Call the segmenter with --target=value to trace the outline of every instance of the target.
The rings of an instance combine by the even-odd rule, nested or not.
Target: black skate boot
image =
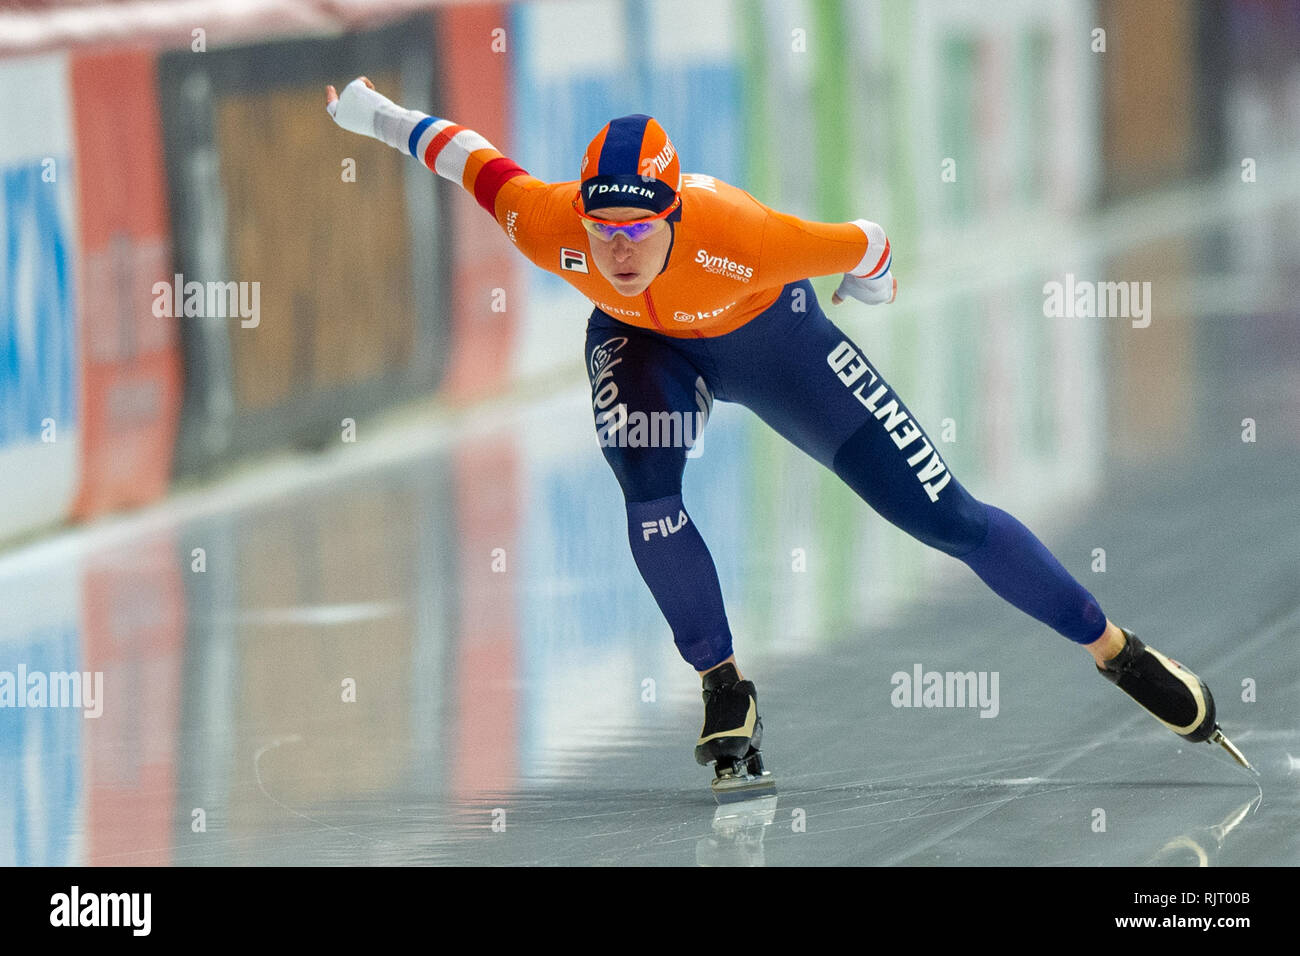
[[[707,673],[703,678],[703,697],[705,704],[705,722],[695,749],[695,758],[700,765],[715,764],[716,777],[712,785],[715,796],[721,804],[776,791],[774,783],[764,769],[759,748],[762,736],[762,723],[757,711],[756,691],[753,682],[740,680],[733,664],[726,664]]]
[[[1131,631],[1120,628],[1127,641],[1120,653],[1097,668],[1103,677],[1115,684],[1169,729],[1190,742],[1220,743],[1245,768],[1255,771],[1242,754],[1224,736],[1217,722],[1214,699],[1205,683],[1194,673],[1179,663],[1143,643]]]

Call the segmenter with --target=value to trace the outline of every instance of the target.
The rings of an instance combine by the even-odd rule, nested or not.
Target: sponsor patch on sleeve
[[[586,254],[580,250],[564,247],[560,248],[560,259],[562,270],[589,274]]]

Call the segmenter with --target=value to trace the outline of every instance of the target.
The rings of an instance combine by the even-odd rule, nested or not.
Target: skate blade
[[[1254,774],[1260,776],[1259,772],[1253,767],[1242,753],[1223,733],[1217,726],[1207,742],[1212,744],[1216,743],[1222,746],[1240,765]]]
[[[773,793],[736,802],[719,804],[715,809],[712,824],[713,832],[717,835],[730,838],[758,831],[774,822],[779,797]]]
[[[747,774],[715,778],[710,785],[716,800],[720,804],[730,804],[772,796],[776,794],[776,783],[771,773],[765,772],[755,777]]]

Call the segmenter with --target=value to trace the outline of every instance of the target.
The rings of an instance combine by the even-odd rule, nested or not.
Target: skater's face
[[[637,243],[620,231],[609,241],[588,233],[589,246],[593,260],[601,273],[621,295],[629,297],[642,294],[662,269],[671,243],[671,229],[665,221],[659,220],[653,231]],[[652,212],[634,207],[608,207],[592,213],[592,217],[614,222],[627,222],[652,217]]]

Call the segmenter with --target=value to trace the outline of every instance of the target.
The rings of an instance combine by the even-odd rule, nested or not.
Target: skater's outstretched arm
[[[474,130],[418,111],[405,109],[385,98],[364,75],[348,84],[340,96],[332,85],[326,88],[326,109],[338,125],[347,130],[374,138],[417,159],[434,172],[464,188],[492,216],[517,244],[523,230],[516,228],[532,217],[534,204],[545,200],[549,185],[533,177]]]
[[[346,130],[375,138],[418,159],[431,170],[463,187],[492,215],[521,252],[545,269],[552,265],[554,249],[547,245],[548,234],[575,215],[570,205],[577,183],[549,184],[533,177],[474,130],[417,111],[404,109],[380,94],[366,77],[359,77],[338,94],[332,86],[327,87],[326,108],[335,122]],[[844,272],[844,276],[831,301],[837,304],[849,295],[871,305],[893,302],[897,286],[890,269],[892,260],[888,239],[882,226],[864,219],[843,223],[823,223],[804,220],[775,210],[754,200],[763,212],[759,228],[763,237],[756,258],[763,264],[764,286],[778,286],[809,277]]]
[[[779,263],[781,283],[843,271],[844,278],[832,297],[832,304],[839,304],[849,295],[871,305],[892,303],[896,295],[897,283],[891,271],[892,253],[884,228],[877,223],[862,219],[847,223],[822,223],[805,220],[765,207],[767,214],[763,238],[763,261]]]

